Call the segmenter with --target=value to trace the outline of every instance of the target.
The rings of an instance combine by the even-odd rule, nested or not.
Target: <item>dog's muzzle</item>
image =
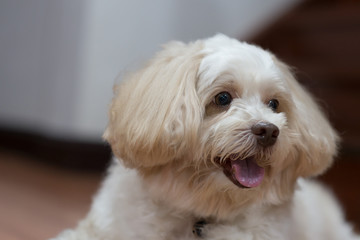
[[[263,180],[265,173],[265,168],[261,166],[257,163],[261,154],[254,153],[254,155],[245,157],[241,156],[241,153],[236,153],[231,155],[223,161],[218,160],[219,164],[223,167],[223,172],[233,183],[239,187],[244,188],[251,188],[259,186]],[[259,122],[251,127],[251,132],[256,141],[259,146],[257,149],[260,152],[269,150],[276,142],[280,132],[278,127],[271,123],[265,122]]]

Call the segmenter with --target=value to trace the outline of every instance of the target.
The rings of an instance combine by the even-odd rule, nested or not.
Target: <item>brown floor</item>
[[[13,240],[32,240],[47,239],[56,235],[63,229],[75,226],[78,220],[84,217],[89,208],[91,201],[91,197],[95,192],[99,185],[101,177],[100,174],[75,172],[44,165],[26,156],[3,151],[0,152],[0,239]]]
[[[65,170],[42,164],[26,156],[16,153],[0,150],[0,239],[13,240],[25,239],[30,240],[47,239],[56,235],[63,229],[75,226],[79,219],[84,217],[89,208],[91,201],[91,197],[99,186],[101,179],[101,174]],[[332,169],[323,178],[331,187],[338,196],[343,204],[347,214],[347,218],[351,220],[359,230],[360,224],[360,193],[358,185],[360,182],[360,160],[346,159],[347,160],[337,162]]]

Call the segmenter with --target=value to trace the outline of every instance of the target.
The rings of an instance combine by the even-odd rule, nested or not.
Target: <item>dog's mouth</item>
[[[234,159],[234,157],[230,157],[225,159],[219,164],[222,166],[224,174],[237,186],[243,188],[253,188],[259,186],[262,182],[264,178],[265,174],[265,169],[257,164],[254,157],[240,158]]]

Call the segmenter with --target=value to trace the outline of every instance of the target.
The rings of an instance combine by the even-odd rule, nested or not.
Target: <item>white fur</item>
[[[360,239],[353,234],[350,226],[346,223],[338,205],[331,194],[318,183],[303,179],[323,173],[331,164],[337,148],[337,135],[309,94],[300,86],[286,66],[270,53],[258,47],[229,38],[223,35],[218,35],[212,38],[188,44],[174,42],[167,45],[145,68],[130,76],[118,87],[111,107],[109,125],[103,137],[111,144],[116,157],[87,217],[73,230],[68,230],[57,236],[57,240],[134,239],[200,239],[192,233],[193,224],[202,218],[208,222],[203,229],[203,239],[223,240],[290,239],[296,240],[315,239]],[[260,186],[248,189],[238,187],[224,175],[221,165],[232,154],[254,157],[259,165],[265,168],[265,176]],[[258,146],[250,128],[258,122],[268,122],[278,126],[280,133],[274,146],[266,148]],[[224,91],[229,92],[234,100],[226,108],[215,106],[214,97]],[[272,111],[266,104],[272,99],[279,99],[279,111]]]

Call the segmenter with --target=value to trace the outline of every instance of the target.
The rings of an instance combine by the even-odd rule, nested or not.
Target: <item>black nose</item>
[[[279,134],[279,130],[278,127],[273,124],[264,122],[260,122],[252,126],[251,130],[252,132],[255,136],[257,140],[258,144],[259,144],[265,147],[270,146],[272,146],[276,141]]]

